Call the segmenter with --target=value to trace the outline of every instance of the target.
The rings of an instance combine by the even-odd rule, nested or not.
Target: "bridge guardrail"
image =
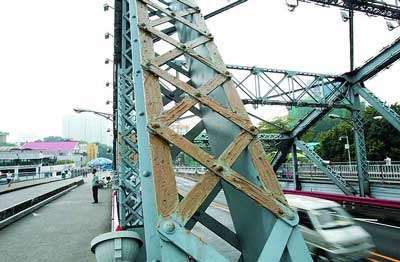
[[[369,178],[371,182],[394,184],[400,184],[400,163],[390,165],[382,164],[370,164],[368,167]],[[320,170],[312,164],[299,164],[298,169],[300,180],[307,181],[329,181],[329,178]],[[344,177],[346,181],[353,182],[357,181],[357,165],[330,164],[330,167]],[[285,163],[277,172],[278,179],[282,181],[292,181],[293,169],[291,164]],[[203,174],[206,170],[206,168],[200,166],[196,167],[180,166],[175,166],[175,171],[179,173],[192,174],[190,175]]]

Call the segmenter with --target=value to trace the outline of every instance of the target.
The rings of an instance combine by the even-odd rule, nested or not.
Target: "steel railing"
[[[370,181],[380,183],[395,183],[400,184],[400,163],[397,163],[389,165],[385,164],[368,164],[368,172]],[[320,170],[315,165],[306,163],[308,164],[298,164],[298,171],[300,180],[305,181],[329,181],[329,178]],[[357,165],[335,164],[328,164],[332,169],[337,172],[347,181],[357,181]],[[293,165],[285,162],[277,172],[278,179],[282,181],[291,181],[293,178]],[[175,166],[175,170],[177,173],[193,175],[202,175],[206,170],[206,168],[199,166],[194,167],[184,166]]]

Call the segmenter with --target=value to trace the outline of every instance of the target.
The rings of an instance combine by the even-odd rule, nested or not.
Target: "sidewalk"
[[[30,215],[16,222],[0,231],[0,253],[2,262],[46,262],[95,261],[95,257],[90,250],[90,242],[95,236],[110,231],[111,213],[111,191],[99,189],[99,204],[91,204],[92,200],[90,180],[90,175],[86,180],[85,184],[78,187],[72,191],[38,210]]]

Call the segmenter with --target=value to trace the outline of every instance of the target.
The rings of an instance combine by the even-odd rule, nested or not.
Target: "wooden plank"
[[[163,24],[174,20],[174,17],[165,16],[151,21],[150,25],[153,27],[155,27]],[[192,9],[187,9],[182,11],[181,11],[176,14],[181,17],[182,17],[193,14],[199,12],[198,10]],[[175,23],[170,23],[173,24]]]
[[[198,209],[206,199],[208,195],[209,195],[221,179],[208,170],[206,173],[202,175],[201,179],[188,193],[182,200],[178,205],[177,211],[177,216],[181,219],[183,224],[185,224],[195,214]]]
[[[161,66],[178,57],[185,53],[182,49],[181,45],[180,48],[176,48],[169,51],[153,59],[152,63],[160,67]],[[203,44],[207,43],[210,39],[206,37],[202,36],[197,38],[196,39],[185,44],[187,47],[187,49],[193,49]]]
[[[188,111],[195,105],[199,102],[198,101],[191,98],[185,98],[178,103],[172,108],[167,111],[162,113],[162,115],[157,119],[160,119],[164,124],[168,126],[174,122],[181,116]],[[226,80],[226,77],[225,77],[218,75],[217,76],[210,80],[201,87],[196,90],[200,93],[198,94],[206,95],[214,90]]]
[[[284,213],[275,199],[270,192],[265,191],[259,188],[240,176],[237,172],[215,160],[212,156],[205,152],[189,141],[161,123],[152,123],[150,126],[151,130],[179,148],[184,152],[189,155],[207,168],[216,175],[223,179],[230,184],[236,189],[240,191],[252,199],[261,206],[269,210],[277,216],[282,216]]]
[[[183,200],[179,203],[177,211],[178,216],[182,217],[184,223],[190,219],[195,213],[203,203],[214,188],[220,180],[220,178],[216,176],[209,171],[207,171],[202,177],[202,178],[192,189]],[[219,160],[226,162],[226,165],[231,166],[241,153],[247,146],[254,137],[244,131],[242,131],[232,142],[228,148],[221,154]]]
[[[208,31],[207,30],[203,30],[196,25],[190,22],[186,19],[180,16],[176,13],[168,10],[157,4],[149,0],[139,0],[141,1],[156,9],[164,14],[185,25],[196,31],[200,34],[206,36],[208,35]]]
[[[219,158],[219,160],[226,162],[229,166],[233,165],[233,164],[246,147],[247,147],[254,137],[250,134],[245,131],[241,131],[231,143],[224,151]]]
[[[172,165],[172,161],[169,144],[164,140],[160,139],[160,137],[149,134],[148,133],[150,142],[149,146],[151,155],[149,157],[151,158],[156,202],[158,214],[166,218],[175,210],[178,203],[178,193],[176,185],[175,176]],[[160,87],[158,79],[156,76],[145,71],[143,71],[144,100],[146,107],[146,114],[149,121],[156,118],[163,111],[163,106]],[[153,59],[155,55],[154,50],[152,36],[143,30],[140,30],[141,54],[144,60],[149,61]],[[142,4],[138,4],[138,17],[139,23],[143,23],[145,24],[150,22],[148,16],[147,7]]]
[[[149,66],[150,71],[157,75],[176,87],[182,90],[197,100],[202,104],[210,108],[217,113],[226,118],[255,136],[259,131],[246,119],[224,107],[214,100],[198,92],[195,88],[188,84],[173,76],[161,69],[153,65]]]
[[[249,150],[252,160],[259,174],[258,175],[264,187],[272,192],[274,196],[276,196],[283,203],[288,204],[285,198],[282,190],[279,184],[279,182],[273,169],[270,165],[266,160],[266,156],[261,143],[259,140],[256,140],[250,143]]]

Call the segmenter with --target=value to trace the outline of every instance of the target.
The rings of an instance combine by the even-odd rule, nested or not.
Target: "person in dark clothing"
[[[97,170],[95,169],[93,169],[92,174],[93,174],[92,183],[92,190],[94,202],[91,203],[93,204],[98,203],[98,191],[99,183],[99,179],[97,175]]]

